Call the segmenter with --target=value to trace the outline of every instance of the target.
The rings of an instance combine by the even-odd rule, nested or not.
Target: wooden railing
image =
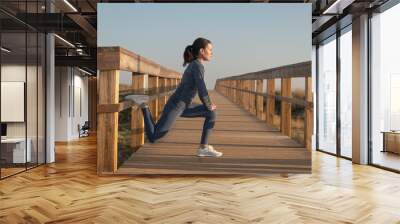
[[[181,78],[181,74],[177,72],[162,66],[148,59],[120,47],[98,47],[97,63],[97,67],[99,71],[98,78],[98,83],[97,130],[97,171],[99,175],[106,174],[112,174],[117,170],[118,164],[118,123],[119,114],[128,109],[131,109],[131,126],[130,147],[137,148],[144,144],[144,126],[142,113],[132,101],[121,101],[119,97],[129,93],[146,92],[153,96],[149,105],[153,118],[157,120],[167,100],[168,96],[162,93],[168,93],[177,86]],[[131,86],[120,91],[120,71],[126,71],[131,72]]]
[[[304,108],[304,118],[304,122],[295,122],[300,123],[299,127],[303,130],[303,136],[300,141],[307,149],[311,149],[311,141],[313,130],[313,104],[311,70],[311,61],[298,63],[266,70],[229,77],[217,80],[215,88],[218,92],[224,95],[232,101],[255,115],[260,119],[265,121],[269,124],[274,125],[284,134],[294,138],[292,131],[292,122],[294,122],[292,118],[292,107],[300,108],[300,110]],[[300,82],[304,82],[304,89],[295,95],[294,97],[292,93],[292,79]],[[276,91],[276,80],[280,80],[281,84],[280,93]],[[280,108],[276,109],[276,105],[280,104]]]

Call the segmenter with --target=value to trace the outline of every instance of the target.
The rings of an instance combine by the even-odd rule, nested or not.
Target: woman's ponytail
[[[187,66],[185,65],[187,64],[194,60],[193,52],[193,48],[192,45],[188,45],[185,49],[183,56],[184,60],[183,66]]]
[[[194,41],[192,45],[188,45],[185,49],[183,56],[184,60],[183,66],[184,66],[189,63],[196,59],[198,57],[200,50],[201,49],[205,49],[209,43],[210,45],[211,43],[211,41],[207,39],[199,37]]]

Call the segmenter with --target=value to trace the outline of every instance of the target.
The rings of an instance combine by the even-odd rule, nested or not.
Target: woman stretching
[[[197,153],[198,156],[220,157],[222,153],[215,150],[212,145],[208,144],[208,139],[216,120],[216,105],[211,102],[204,80],[204,67],[203,65],[205,61],[210,61],[213,54],[212,51],[212,45],[210,41],[204,38],[197,38],[193,43],[193,44],[186,47],[183,55],[184,61],[183,66],[188,65],[184,72],[180,83],[174,93],[169,98],[163,110],[160,118],[155,125],[146,102],[140,104],[144,117],[145,131],[148,138],[152,143],[166,135],[178,116],[187,117],[205,117],[200,144]],[[191,103],[197,92],[198,92],[199,97],[202,102],[202,104]]]

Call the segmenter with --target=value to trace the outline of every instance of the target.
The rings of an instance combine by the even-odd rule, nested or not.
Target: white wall
[[[79,138],[78,124],[83,125],[88,119],[88,78],[83,76],[84,74],[75,68],[69,67],[56,67],[55,98],[55,125],[56,129],[55,134],[55,141],[68,141]],[[80,114],[79,105],[81,105],[81,112]]]
[[[54,145],[55,137],[55,38],[53,33],[47,33],[46,36],[46,75],[45,79],[46,83],[46,127],[46,163],[55,162],[55,143]],[[49,12],[54,12],[54,6],[50,1],[46,1],[46,7]]]
[[[26,85],[26,98],[23,103],[22,107],[18,109],[20,113],[26,113],[26,120],[24,119],[20,122],[7,122],[7,138],[24,138],[25,134],[29,140],[31,151],[32,161],[36,162],[36,158],[38,158],[40,163],[44,163],[45,155],[44,157],[45,149],[45,141],[44,137],[45,133],[44,126],[45,126],[44,107],[44,102],[45,98],[44,93],[44,81],[43,83],[44,74],[41,67],[38,67],[29,65],[13,63],[14,64],[2,64],[1,69],[2,82],[24,82]],[[17,110],[10,107],[2,107],[1,109],[3,113],[13,113],[13,110]],[[24,94],[24,90],[19,90],[20,94]],[[2,98],[7,97],[7,95],[2,95]],[[5,89],[2,89],[2,94],[3,92]]]
[[[55,118],[55,141],[64,141],[68,140],[68,127],[69,129],[68,120],[69,113],[68,110],[68,102],[69,98],[68,94],[68,90],[70,82],[70,77],[68,74],[68,67],[56,67],[55,70],[55,114],[54,112]]]
[[[12,64],[14,65],[8,64],[10,65],[2,65],[1,68],[1,80],[4,81],[18,81],[25,82],[26,69],[25,65]],[[7,137],[25,137],[25,126],[26,126],[24,122],[9,122],[11,123],[7,123]],[[1,110],[6,110],[6,108],[1,108]]]
[[[312,61],[312,84],[313,102],[313,125],[312,144],[312,150],[316,150],[316,110],[316,71],[317,67],[316,62],[316,47],[314,44],[312,47],[312,57],[311,55]]]
[[[26,70],[25,63],[24,65],[12,64],[3,64],[1,67],[1,80],[4,81],[20,81],[25,82],[25,77],[26,73],[25,68]],[[28,65],[28,70],[33,68],[29,66]]]
[[[367,36],[368,30],[368,15],[364,14],[356,18],[353,18],[352,28],[352,94],[352,162],[359,164],[368,164],[368,40]]]
[[[83,77],[75,74],[74,77],[74,83],[73,83],[75,91],[73,92],[74,96],[72,96],[72,100],[73,98],[75,104],[74,108],[71,108],[72,113],[71,114],[72,117],[71,122],[71,134],[74,138],[78,138],[79,136],[78,130],[77,128],[78,124],[83,125],[85,121],[88,121],[88,79],[87,77]],[[79,107],[80,105],[81,107],[81,112],[79,111]],[[79,101],[80,100],[81,101],[79,106]],[[70,105],[73,105],[72,101]],[[77,92],[80,90],[80,93]],[[80,95],[80,99],[79,99],[79,95]],[[78,73],[81,74],[83,73]],[[74,112],[75,109],[75,114]]]
[[[1,81],[10,82],[16,81],[21,82],[26,82],[25,78],[26,74],[26,68],[29,74],[34,68],[32,66],[28,66],[15,64],[3,64],[1,67]],[[7,136],[10,137],[25,137],[25,126],[26,126],[25,122],[7,122]],[[1,108],[1,110],[7,110],[7,108]],[[28,96],[33,95],[28,93]],[[28,119],[29,121],[32,119]],[[30,137],[29,134],[28,137]]]
[[[25,82],[7,82],[1,81],[1,108],[3,108],[1,111],[1,122],[25,122],[24,114],[25,90]],[[33,108],[37,108],[35,104]]]

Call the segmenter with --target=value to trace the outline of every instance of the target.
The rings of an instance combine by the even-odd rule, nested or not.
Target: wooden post
[[[167,81],[167,87],[170,88],[173,86],[172,79],[168,78]],[[165,100],[165,104],[166,104],[169,98],[170,94],[166,96]]]
[[[252,112],[252,106],[251,108],[252,104],[251,103],[252,99],[251,101],[252,97],[252,93],[248,92],[247,95],[247,109],[251,114]],[[247,80],[246,83],[247,83],[246,86],[248,91],[252,91],[251,86],[251,81],[253,80]]]
[[[223,87],[223,94],[228,97],[229,97],[229,89],[225,87]],[[225,80],[223,84],[226,85],[226,81]]]
[[[241,91],[242,89],[242,80],[237,80],[238,94],[238,100],[237,104],[240,106],[242,106],[242,98],[243,92]]]
[[[259,119],[263,119],[263,96],[257,95],[256,104],[256,115]],[[262,93],[263,87],[263,80],[257,80],[256,83],[256,92],[258,93]]]
[[[157,122],[158,118],[158,98],[156,98],[150,102],[149,105],[149,110],[150,110],[153,117],[155,123]],[[149,76],[148,79],[148,88],[150,88],[154,89],[159,87],[159,77],[155,76]]]
[[[97,130],[97,107],[98,101],[97,103],[98,98],[97,91],[97,77],[89,77],[88,80],[88,110],[89,114],[88,118],[90,125],[90,131],[92,132],[96,132]]]
[[[158,117],[160,117],[161,113],[163,110],[163,108],[165,104],[165,96],[162,96],[158,98]],[[159,78],[159,87],[161,88],[165,88],[166,86],[166,78],[160,77]]]
[[[236,89],[237,87],[236,92],[236,104],[240,105],[240,93],[241,95],[240,86],[240,80],[235,80],[236,84]]]
[[[245,108],[246,102],[246,95],[247,93],[243,91],[242,92],[241,106],[244,108]],[[245,80],[241,80],[241,88],[242,90],[246,90],[245,82],[246,82]]]
[[[242,98],[242,107],[245,108],[246,108],[246,100],[247,92],[241,92],[243,93]],[[246,81],[244,80],[240,81],[242,82],[242,89],[245,90],[246,90]]]
[[[235,96],[235,88],[234,90],[235,84],[235,80],[231,80],[230,82],[230,84],[231,82],[230,87],[232,87],[231,92],[231,101],[234,102]]]
[[[242,101],[242,90],[241,92],[242,88],[241,82],[240,80],[236,80],[236,85],[238,89],[237,94],[237,102],[236,102],[240,107],[240,105]]]
[[[225,86],[229,86],[228,87],[224,87],[225,91],[225,94],[230,100],[231,96],[231,89],[229,88],[230,80],[225,80],[224,83]]]
[[[256,115],[256,95],[255,93],[251,93],[250,104],[250,110],[253,115]],[[256,92],[256,80],[249,80],[250,85],[250,89],[252,92]]]
[[[311,150],[312,146],[312,142],[313,124],[313,107],[306,107],[305,122],[304,138],[305,146],[308,150]],[[310,77],[306,77],[306,91],[305,100],[310,103],[314,102],[313,101],[312,86],[312,78]]]
[[[233,84],[232,87],[236,88],[234,89],[233,90],[233,102],[236,103],[237,103],[237,88],[236,90],[237,86],[237,80],[233,80]]]
[[[131,123],[132,132],[131,143],[131,147],[135,148],[140,146],[144,144],[144,126],[143,115],[140,109],[138,109],[134,110],[132,107],[132,109],[131,116],[132,114]],[[145,88],[145,74],[133,73],[132,80],[132,88],[134,91],[136,90]]]
[[[231,88],[229,90],[230,92],[230,100],[233,101],[234,95],[234,90],[233,88],[234,80],[228,80],[230,81],[226,81],[227,85]]]
[[[167,78],[162,79],[164,80],[164,83],[163,83],[165,91],[164,89],[165,92],[166,90],[169,86],[169,79]],[[167,101],[168,97],[169,96],[165,95],[163,97],[163,107],[164,107]]]
[[[248,110],[251,114],[252,112],[252,96],[253,94],[249,92],[248,93],[247,104]],[[252,91],[252,85],[251,85],[253,80],[247,80],[247,89],[248,91]]]
[[[244,107],[244,96],[245,92],[243,92],[244,88],[244,80],[240,80],[239,83],[240,81],[239,85],[240,83],[240,89],[243,91],[240,91],[240,106],[243,107]]]
[[[283,100],[281,102],[281,132],[285,135],[291,137],[291,103]],[[281,86],[282,94],[283,97],[291,97],[292,93],[291,92],[291,78],[282,78]]]
[[[226,86],[226,88],[228,92],[228,94],[227,95],[230,100],[232,99],[232,89],[231,88],[227,88]],[[229,86],[227,87],[232,87],[232,80],[226,80],[225,83],[225,85]]]
[[[109,173],[114,173],[117,169],[118,147],[118,112],[98,112],[97,139],[97,172],[99,175]],[[102,70],[98,76],[99,86],[99,104],[117,104],[119,101],[119,70]]]
[[[232,90],[233,84],[233,80],[229,80],[225,81],[226,83],[227,86],[228,84],[229,90],[228,88],[229,92],[229,96],[230,100],[233,100],[233,88]]]
[[[250,103],[249,100],[250,102],[249,97],[250,99],[250,94],[251,93],[247,92],[245,94],[244,104],[244,108],[248,111],[249,111],[250,106],[249,108]],[[248,91],[249,89],[249,80],[245,80],[244,83],[245,90]]]
[[[272,96],[274,96],[275,92],[275,79],[268,79],[267,82],[267,94],[270,96],[267,98],[267,107],[266,116],[266,120],[268,124],[273,124],[275,108],[275,98],[273,97],[269,97]]]

